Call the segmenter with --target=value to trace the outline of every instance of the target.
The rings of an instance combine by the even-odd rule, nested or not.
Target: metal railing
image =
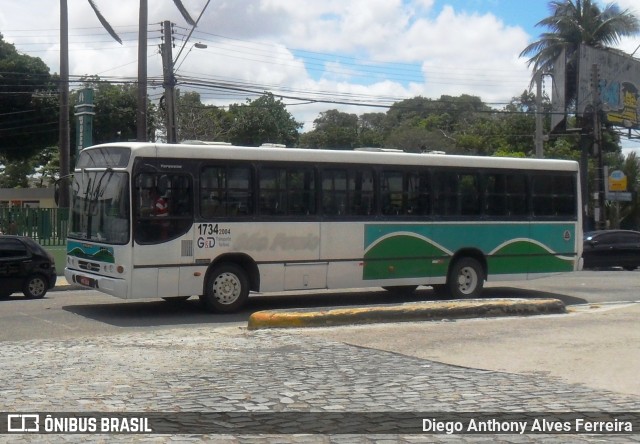
[[[69,217],[69,210],[60,208],[30,208],[0,207],[0,231],[5,234],[14,234],[28,236],[32,238],[44,246],[58,246],[65,245],[67,236]]]

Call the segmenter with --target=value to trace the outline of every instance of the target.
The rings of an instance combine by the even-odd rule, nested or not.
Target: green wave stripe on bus
[[[67,247],[67,255],[83,259],[91,260],[108,263],[115,263],[115,259],[112,247],[104,247],[90,244],[86,244],[74,241],[69,241]]]
[[[439,276],[446,274],[450,257],[448,253],[442,249],[422,238],[408,234],[401,234],[385,238],[372,247],[365,253],[363,279],[367,280]]]
[[[405,232],[394,236],[385,236],[367,250],[364,255],[363,280],[411,278],[446,276],[452,253],[419,235]],[[498,248],[490,254],[485,252],[489,274],[515,274],[538,273],[565,272],[572,271],[574,258],[573,253],[554,252],[532,239],[517,239]]]
[[[519,240],[505,245],[497,250],[487,257],[488,268],[490,274],[537,273],[573,271],[573,257],[560,257],[557,253],[552,252],[540,245],[536,242],[527,240]]]

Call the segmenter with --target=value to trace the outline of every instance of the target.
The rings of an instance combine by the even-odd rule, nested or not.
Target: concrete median
[[[399,322],[411,322],[427,320],[458,319],[480,317],[523,316],[566,313],[566,307],[562,301],[555,299],[482,299],[447,301],[433,301],[388,305],[328,308],[271,310],[261,311],[251,314],[248,323],[248,330],[275,328],[327,327],[331,326]]]

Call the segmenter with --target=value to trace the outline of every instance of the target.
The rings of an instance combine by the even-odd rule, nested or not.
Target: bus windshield
[[[69,237],[75,239],[96,241],[111,244],[128,244],[130,233],[130,215],[128,174],[124,172],[115,172],[109,168],[96,170],[77,172],[73,178],[72,187],[72,203],[70,222]]]

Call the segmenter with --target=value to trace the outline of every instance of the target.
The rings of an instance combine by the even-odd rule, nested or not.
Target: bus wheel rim
[[[466,294],[470,294],[474,291],[477,286],[478,278],[477,274],[472,267],[465,267],[460,270],[458,277],[458,286],[461,293]]]
[[[216,277],[213,283],[213,287],[215,298],[218,302],[225,305],[234,303],[240,296],[241,292],[241,283],[238,277],[232,273],[222,273]]]

